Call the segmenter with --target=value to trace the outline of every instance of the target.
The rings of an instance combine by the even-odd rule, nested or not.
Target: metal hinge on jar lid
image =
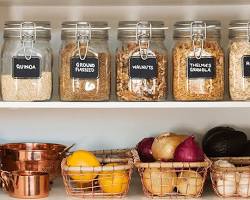
[[[80,60],[85,60],[86,58],[89,46],[89,43],[91,39],[91,26],[90,24],[86,22],[87,23],[77,24],[76,23],[75,33],[75,37],[77,44],[77,48]],[[83,44],[85,48],[84,56],[82,57],[81,51],[80,46],[81,48],[81,44]]]
[[[192,39],[192,44],[193,48],[194,56],[196,59],[200,59],[202,56],[202,54],[204,46],[204,41],[206,40],[207,34],[207,26],[205,22],[201,21],[195,21],[191,23],[190,31],[191,41]],[[198,49],[196,46],[198,43]]]
[[[143,60],[145,60],[149,57],[148,56],[150,45],[150,43],[152,35],[152,27],[151,23],[145,22],[138,22],[136,26],[136,40],[139,45],[140,51],[140,55]],[[145,45],[146,45],[146,47],[142,47]]]
[[[23,52],[24,50],[24,55],[26,60],[30,60],[32,56],[32,50],[34,46],[34,44],[36,40],[36,24],[33,22],[22,22],[20,25],[20,39],[22,44]]]

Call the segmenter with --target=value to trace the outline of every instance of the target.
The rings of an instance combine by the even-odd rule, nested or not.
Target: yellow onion
[[[195,196],[202,192],[203,184],[203,179],[201,175],[197,172],[192,170],[187,170],[189,171],[184,171],[179,174],[177,180],[177,191],[182,194],[184,195],[188,195]]]
[[[178,145],[184,141],[187,137],[186,135],[177,135],[173,133],[164,133],[159,136],[155,138],[151,148],[152,150],[152,154],[155,159],[155,160],[166,161],[171,160],[174,158],[174,154],[176,149]]]
[[[175,172],[168,169],[162,168],[164,169],[154,168],[147,168],[143,173],[143,183],[145,188],[152,194],[158,196],[163,196],[173,192],[174,189],[176,184],[176,179],[177,177]]]

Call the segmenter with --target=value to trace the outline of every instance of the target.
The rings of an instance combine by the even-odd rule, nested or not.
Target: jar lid
[[[9,21],[5,23],[4,32],[4,38],[13,38],[11,37],[18,38],[22,39],[22,37],[33,37],[33,39],[38,38],[52,39],[51,38],[51,31],[50,22],[46,21],[34,21],[30,22],[26,21]]]
[[[138,35],[138,31],[139,33],[146,37],[155,38],[165,38],[165,30],[169,28],[164,26],[164,22],[160,21],[121,21],[119,22],[118,33],[118,39],[124,39],[128,38],[131,39],[136,39]]]
[[[230,39],[235,38],[240,38],[249,39],[250,37],[250,21],[246,20],[234,20],[230,22],[229,27],[229,37]]]
[[[73,38],[77,39],[77,37],[82,36],[80,37],[88,36],[89,38],[102,39],[108,39],[108,31],[110,28],[107,22],[99,21],[92,22],[78,21],[66,21],[68,22],[63,22],[62,25],[61,38],[64,39]]]
[[[175,23],[174,28],[174,38],[191,38],[196,35],[202,36],[205,38],[220,38],[221,34],[221,23],[218,21],[209,20],[206,20],[202,21],[180,21]]]

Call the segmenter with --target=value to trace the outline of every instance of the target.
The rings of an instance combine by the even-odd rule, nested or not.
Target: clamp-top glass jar
[[[134,21],[124,21],[119,23],[118,34],[118,38],[121,42],[121,46],[117,49],[116,56],[117,84],[116,92],[118,100],[123,101],[162,101],[166,99],[167,67],[167,51],[164,45],[165,31],[164,23],[159,21],[140,22]]]
[[[4,101],[45,101],[51,99],[52,89],[52,50],[49,42],[51,37],[50,24],[49,22],[29,22],[11,21],[6,23],[5,22],[4,35],[4,44],[2,49],[1,60],[2,65],[1,72],[1,93]]]
[[[250,21],[244,20],[239,20],[230,22],[229,33],[230,42],[229,51],[229,87],[230,95],[232,100],[250,100]]]
[[[110,59],[111,57],[108,46],[108,30],[109,28],[106,22],[64,22],[62,25],[62,44],[60,54],[60,98],[64,101],[106,101],[110,99],[110,79],[111,63]]]
[[[174,37],[176,41],[173,50],[173,92],[175,100],[186,101],[195,101],[222,100],[224,96],[224,56],[223,51],[220,45],[220,28],[221,30],[220,22],[216,21],[182,21],[175,24]]]

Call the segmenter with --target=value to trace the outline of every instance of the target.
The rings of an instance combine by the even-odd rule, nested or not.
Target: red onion
[[[148,137],[150,138],[145,138],[137,144],[137,150],[140,158],[142,162],[153,162],[155,161],[152,155],[152,151],[151,149],[154,139],[153,137]]]
[[[201,162],[205,160],[204,154],[202,150],[195,141],[195,140],[194,136],[190,136],[179,145],[176,149],[174,155],[174,161],[179,162]]]

